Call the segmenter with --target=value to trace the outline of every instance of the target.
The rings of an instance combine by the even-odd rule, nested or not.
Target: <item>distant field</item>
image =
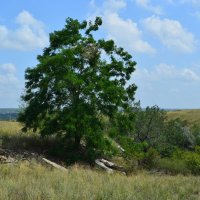
[[[1,121],[0,119],[0,138],[2,134],[3,135],[15,135],[19,132],[22,127],[20,124],[21,123],[9,121]]]
[[[174,119],[179,118],[183,120],[186,120],[187,121],[189,125],[198,124],[200,124],[200,109],[193,109],[189,110],[184,110],[168,111],[167,114],[169,119]]]

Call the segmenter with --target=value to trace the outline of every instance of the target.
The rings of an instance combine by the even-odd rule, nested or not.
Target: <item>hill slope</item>
[[[186,120],[187,121],[189,125],[200,124],[200,109],[192,109],[190,110],[184,110],[168,111],[167,114],[169,119],[174,119],[179,118],[183,120]]]

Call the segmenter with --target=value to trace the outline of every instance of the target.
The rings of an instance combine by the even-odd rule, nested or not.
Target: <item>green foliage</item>
[[[180,148],[189,148],[193,147],[194,143],[194,138],[191,132],[190,133],[190,129],[186,126],[185,122],[179,119],[174,119],[176,120],[171,120],[166,123],[165,127],[165,131],[166,143],[170,144],[172,146],[176,146]]]
[[[194,174],[198,174],[199,176],[200,172],[200,154],[195,152],[185,152],[184,155],[184,159],[188,167],[191,171]]]
[[[163,159],[159,159],[156,166],[156,170],[157,168],[158,170],[168,174],[174,175],[181,174],[187,175],[191,173],[190,169],[188,169],[188,167],[185,161],[185,160],[178,158],[161,158]]]
[[[191,128],[192,135],[194,136],[195,144],[195,145],[199,145],[200,147],[200,125],[198,124],[194,124]]]
[[[195,146],[195,152],[200,154],[200,146]]]
[[[164,130],[164,124],[166,117],[166,112],[162,110],[158,107],[157,106],[149,107],[143,110],[140,106],[141,105],[137,105],[134,109],[135,117],[135,124],[134,137],[136,141],[143,142],[145,141],[146,142],[150,145],[149,146],[155,147],[156,146],[162,142],[163,136],[162,134]]]
[[[136,64],[132,59],[132,56],[121,48],[116,46],[113,40],[95,40],[93,36],[94,32],[98,30],[102,22],[101,18],[97,17],[94,23],[85,21],[81,22],[67,17],[65,28],[59,31],[55,31],[50,34],[50,43],[49,47],[45,48],[43,54],[38,56],[39,64],[33,68],[28,68],[25,73],[26,85],[26,90],[22,98],[26,105],[25,109],[20,114],[19,121],[23,122],[25,126],[24,130],[30,129],[37,130],[44,136],[47,135],[56,134],[60,136],[71,140],[74,144],[76,148],[80,147],[82,141],[87,147],[92,152],[98,149],[104,149],[107,143],[103,134],[102,116],[112,118],[120,116],[120,120],[124,124],[128,121],[129,115],[120,113],[119,110],[125,113],[129,110],[134,100],[134,96],[136,88],[135,84],[127,85],[127,82],[130,78]]]
[[[173,154],[170,158],[163,158],[160,160],[159,161],[157,167],[160,170],[162,170],[168,173],[175,174],[179,174],[177,173],[183,174],[187,174],[191,173],[192,174],[199,175],[200,173],[200,160],[199,147],[195,147],[195,151],[185,151],[178,149],[175,150]]]
[[[163,143],[162,146],[159,146],[158,151],[162,157],[171,157],[177,149],[177,147],[176,146],[172,146],[172,145],[167,143]]]
[[[125,157],[126,155],[129,159],[132,158],[138,160],[142,159],[144,156],[144,149],[145,149],[147,145],[148,144],[144,142],[142,143],[138,143],[136,142],[131,138],[124,136],[118,136],[117,141],[124,149],[125,151]]]
[[[144,153],[144,158],[143,158],[141,163],[143,167],[145,167],[147,169],[151,169],[156,167],[157,165],[157,163],[159,159],[159,153],[154,148],[150,147],[147,152]]]
[[[134,129],[135,123],[135,114],[132,109],[132,107],[129,107],[131,108],[124,110],[126,111],[121,112],[117,112],[110,120],[111,127],[110,128],[109,133],[111,137],[115,137],[119,135],[122,136],[131,137]]]
[[[123,147],[125,151],[123,154],[123,156],[124,156],[128,166],[127,167],[130,173],[130,171],[132,171],[136,170],[137,166],[139,168],[145,168],[150,169],[156,166],[157,161],[159,158],[159,153],[153,148],[152,147],[148,148],[148,144],[146,142],[142,142],[140,143],[136,142],[131,138],[124,136],[119,136],[117,140],[119,144]]]
[[[133,122],[134,126],[134,130],[132,136],[137,142],[146,142],[148,145],[146,152],[150,146],[155,149],[159,152],[162,157],[168,157],[172,156],[174,152],[177,148],[184,149],[192,149],[198,144],[199,132],[199,128],[195,127],[192,129],[188,127],[186,122],[178,118],[177,119],[169,120],[167,118],[166,112],[158,107],[157,106],[149,107],[142,109],[139,103],[135,105],[135,106],[133,111],[135,115],[135,123]]]
[[[162,158],[169,157],[169,166],[165,167],[171,169],[172,173],[178,173],[178,167],[174,166],[175,160],[180,163],[180,173],[182,170],[184,174],[185,173],[191,170],[187,166],[185,160],[180,156],[186,152],[182,150],[192,150],[196,142],[196,138],[198,138],[198,129],[190,130],[192,129],[188,128],[186,122],[179,119],[171,120],[167,120],[166,112],[155,106],[144,109],[141,108],[139,103],[136,103],[132,111],[132,119],[127,120],[127,123],[120,119],[120,114],[119,119],[115,125],[116,126],[109,127],[109,136],[115,138],[120,145],[125,149],[124,155],[129,162],[131,166],[134,166],[130,163],[137,161],[140,167],[144,167],[148,169],[156,168],[158,160],[162,157]],[[131,115],[127,115],[128,117]]]

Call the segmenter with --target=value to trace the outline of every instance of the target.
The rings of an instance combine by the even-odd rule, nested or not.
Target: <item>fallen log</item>
[[[0,162],[3,162],[7,160],[7,157],[6,157],[2,155],[0,155]]]
[[[117,148],[121,150],[121,152],[123,152],[124,154],[125,150],[126,149],[122,148],[117,142]]]
[[[62,171],[68,171],[66,168],[62,166],[57,164],[57,163],[51,161],[45,158],[42,158],[43,161],[49,165]]]
[[[15,159],[9,156],[5,161],[5,163],[15,163],[17,161]]]
[[[111,167],[115,166],[116,164],[104,159],[99,159],[100,161],[106,165],[106,166]]]
[[[3,164],[14,163],[17,161],[15,159],[9,156],[8,157],[1,155],[0,156],[0,163]]]
[[[106,166],[115,170],[120,171],[125,173],[126,170],[121,166],[119,166],[114,163],[104,159],[100,159],[100,161],[106,165]]]
[[[113,170],[112,169],[108,167],[102,162],[101,161],[100,159],[96,159],[95,162],[97,165],[104,169],[109,173],[113,173]]]

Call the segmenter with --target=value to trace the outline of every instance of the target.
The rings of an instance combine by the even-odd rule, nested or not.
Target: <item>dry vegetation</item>
[[[10,136],[18,134],[20,132],[21,126],[18,122],[14,122],[10,121],[12,122],[4,121],[0,121],[0,136],[8,135]]]
[[[200,181],[199,177],[177,175],[179,176],[171,176],[159,174],[150,174],[146,172],[139,172],[128,177],[120,174],[113,174],[111,175],[97,170],[93,170],[76,165],[69,168],[67,172],[63,172],[43,166],[33,159],[31,162],[23,161],[13,164],[6,164],[0,165],[0,200],[61,200],[107,200],[125,200],[127,199],[132,200],[159,199],[157,200],[178,199],[182,200],[187,199],[200,199]],[[25,137],[20,132],[20,125],[15,122],[0,122],[0,138],[4,138],[5,135],[10,138],[14,137],[16,138]]]
[[[6,165],[0,166],[0,199],[5,200],[11,199],[20,200],[40,200],[44,199],[61,200],[96,200],[100,199],[115,200],[124,200],[128,199],[132,200],[159,199],[157,200],[172,199],[178,199],[182,200],[187,199],[200,199],[200,181],[199,177],[169,176],[149,175],[145,173],[141,173],[128,177],[117,174],[112,175],[75,166],[69,169],[68,172],[62,172],[55,170],[49,169],[33,162],[31,163],[22,162],[16,166],[10,165],[12,166]]]
[[[169,118],[170,119],[174,119],[179,118],[183,120],[186,120],[187,121],[189,125],[200,124],[200,109],[193,109],[189,110],[183,110],[169,111],[167,114]]]

